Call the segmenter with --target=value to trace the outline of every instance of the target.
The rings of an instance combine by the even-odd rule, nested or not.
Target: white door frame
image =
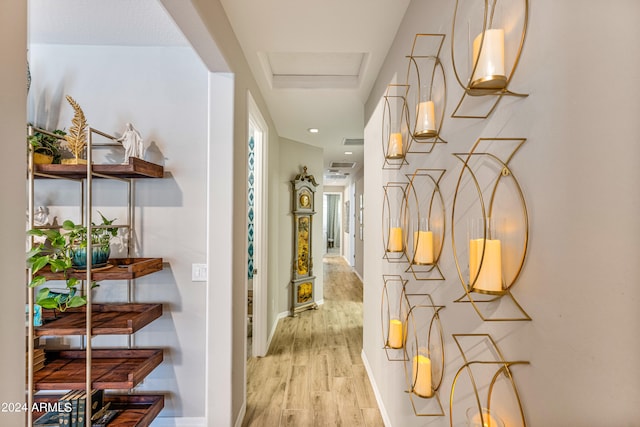
[[[267,246],[268,218],[268,127],[261,113],[250,92],[247,91],[248,118],[247,143],[253,135],[255,146],[254,150],[255,160],[254,177],[255,175],[254,230],[254,265],[257,271],[253,278],[253,320],[252,343],[252,356],[257,357],[265,356],[268,350],[267,345],[268,338],[267,327],[268,292],[268,250]],[[244,289],[248,289],[248,279]]]
[[[340,255],[344,257],[344,236],[343,221],[344,209],[343,211],[344,196],[343,192],[325,191],[327,192],[323,192],[323,224],[324,246],[324,253],[328,253],[327,246],[327,241],[328,237],[325,230],[325,223],[327,212],[326,205],[324,204],[325,200],[325,195],[338,195],[338,211],[340,226],[340,231],[339,235],[340,239]]]

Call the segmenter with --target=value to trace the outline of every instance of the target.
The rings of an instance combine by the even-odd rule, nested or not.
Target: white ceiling
[[[319,2],[292,0],[220,0],[225,10],[263,95],[279,136],[324,148],[325,185],[343,185],[343,180],[328,179],[327,171],[331,162],[357,162],[353,169],[339,168],[341,172],[355,173],[362,165],[363,146],[343,146],[344,139],[362,139],[364,126],[364,104],[405,12],[410,0],[326,0]],[[157,0],[29,0],[30,43],[43,43],[118,45],[183,46],[189,44]],[[309,133],[308,128],[319,128],[318,134]]]

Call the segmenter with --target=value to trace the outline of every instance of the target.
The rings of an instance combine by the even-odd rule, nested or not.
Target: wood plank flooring
[[[295,318],[288,317],[280,320],[267,356],[263,358],[250,358],[247,363],[247,410],[242,426],[247,427],[302,427],[309,426],[380,427],[384,426],[372,389],[360,356],[362,347],[362,284],[341,257],[330,256],[324,258],[324,303],[319,309],[302,312]]]

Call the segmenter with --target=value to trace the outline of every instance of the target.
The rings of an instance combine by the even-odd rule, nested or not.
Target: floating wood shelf
[[[109,177],[126,178],[162,178],[164,175],[164,167],[159,165],[136,158],[130,156],[128,164],[93,164],[92,169],[93,173],[105,176]],[[82,179],[87,177],[87,165],[49,164],[37,164],[33,166],[36,178],[55,178]]]
[[[162,315],[162,304],[92,304],[92,335],[132,334],[141,329]],[[81,308],[71,308],[63,312],[45,309],[43,311],[43,325],[35,329],[35,336],[86,335],[86,307]]]
[[[163,353],[161,349],[92,349],[92,375],[93,389],[132,389],[163,361]],[[45,367],[34,373],[34,386],[35,390],[85,389],[86,355],[85,350],[45,350],[46,360]]]
[[[96,269],[92,272],[91,278],[95,281],[110,280],[125,280],[137,278],[162,270],[163,266],[163,258],[112,258],[108,260],[109,266]],[[47,278],[47,280],[64,280],[64,273],[52,273],[48,265],[37,273]],[[86,270],[70,270],[66,271],[68,276],[80,279],[86,279]]]
[[[104,396],[104,404],[110,403],[109,408],[123,410],[120,414],[109,423],[109,427],[148,427],[164,406],[164,395],[135,394],[123,395],[106,393]],[[63,395],[37,395],[35,398],[36,402],[42,402],[55,403]],[[34,413],[34,420],[45,413]]]

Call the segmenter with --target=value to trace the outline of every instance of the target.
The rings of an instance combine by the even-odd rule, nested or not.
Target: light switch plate
[[[195,282],[203,282],[207,281],[207,264],[192,264],[192,281]]]

